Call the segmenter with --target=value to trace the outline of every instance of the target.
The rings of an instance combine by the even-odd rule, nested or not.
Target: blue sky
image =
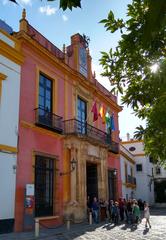
[[[27,18],[28,22],[52,42],[61,49],[64,43],[69,46],[70,42],[70,36],[78,32],[86,35],[90,37],[90,51],[93,63],[93,68],[96,72],[97,78],[106,88],[110,89],[110,85],[108,80],[101,77],[100,73],[102,70],[98,60],[101,56],[100,51],[108,51],[112,46],[112,48],[116,47],[118,40],[120,36],[119,33],[113,34],[106,32],[102,24],[99,24],[99,21],[107,17],[109,11],[112,10],[117,18],[122,18],[126,17],[127,4],[129,4],[132,0],[82,0],[82,9],[77,8],[72,11],[68,10],[64,12],[59,8],[59,0],[47,2],[46,0],[17,0],[21,4],[17,5],[7,0],[0,0],[0,18],[12,27],[14,31],[18,31],[19,27],[19,21],[21,18],[23,8],[26,8]],[[119,115],[120,137],[124,139],[128,131],[132,135],[136,126],[137,126],[142,122],[131,114],[131,110],[126,108]]]

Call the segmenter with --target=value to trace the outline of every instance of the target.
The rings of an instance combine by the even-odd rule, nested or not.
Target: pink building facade
[[[71,216],[76,223],[86,218],[86,202],[87,196],[102,198],[106,200],[109,198],[117,199],[121,194],[120,166],[119,151],[119,137],[118,114],[121,110],[117,103],[116,97],[112,95],[96,80],[94,75],[91,70],[91,58],[89,54],[86,38],[78,34],[71,37],[71,45],[67,47],[64,46],[62,51],[57,48],[29,24],[24,10],[20,25],[20,31],[14,35],[20,41],[23,54],[25,58],[21,71],[19,130],[18,159],[16,185],[15,228],[16,231],[20,231],[33,228],[33,218],[40,218],[44,222],[50,225],[62,223],[66,217]],[[93,121],[94,114],[91,110],[96,102],[97,112],[102,107],[111,114],[114,113],[114,127],[113,131],[107,131],[106,123],[102,124],[102,119],[99,115],[97,121]]]

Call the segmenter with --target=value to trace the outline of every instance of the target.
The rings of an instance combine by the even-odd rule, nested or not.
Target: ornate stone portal
[[[65,149],[70,149],[71,154],[70,155],[71,159],[73,158],[77,160],[77,166],[75,170],[71,172],[69,177],[70,185],[70,193],[68,199],[68,201],[64,201],[64,218],[71,218],[75,222],[80,222],[86,219],[87,215],[87,195],[86,168],[87,164],[93,164],[97,166],[97,178],[98,194],[98,198],[104,199],[108,199],[108,181],[107,164],[108,150],[104,147],[97,144],[96,145],[89,143],[86,139],[70,136],[65,139]],[[66,162],[70,160],[65,159]]]

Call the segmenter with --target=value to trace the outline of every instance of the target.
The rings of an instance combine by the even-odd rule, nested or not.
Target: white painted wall
[[[12,169],[16,166],[16,155],[12,154],[8,154],[0,152],[0,178],[1,178],[0,185],[0,220],[14,218],[15,190],[15,186],[16,170]]]
[[[13,41],[4,34],[0,32],[0,39],[12,47],[15,47],[15,42]]]
[[[135,165],[129,161],[126,157],[121,154],[120,157],[121,176],[122,184],[122,197],[127,199],[132,198],[136,198],[136,194],[135,189],[129,188],[131,187],[126,187],[124,184],[126,183],[125,174],[125,164],[127,164],[127,174],[130,175],[131,175],[131,166],[133,170],[133,175],[135,178]],[[134,156],[122,145],[120,145],[120,151],[124,152],[124,153],[134,161]]]
[[[156,178],[162,178],[166,179],[166,169],[163,168],[165,167],[163,167],[158,164],[159,165],[155,164],[154,165],[154,178],[158,179]],[[156,168],[159,167],[160,167],[160,174],[156,174]]]
[[[150,180],[153,178],[151,178],[149,173],[150,168],[148,162],[149,160],[147,158],[143,158],[135,161],[137,162],[135,163],[142,163],[143,167],[143,168],[142,172],[136,172],[137,186],[136,190],[136,194],[137,198],[141,198],[144,201],[148,202],[149,204],[153,204],[154,202],[154,182]],[[151,188],[150,186],[151,184]]]
[[[138,164],[142,164],[142,172],[140,172],[136,171],[136,165],[135,168],[135,174],[137,183],[136,192],[136,197],[137,199],[141,198],[142,200],[147,202],[152,205],[153,203],[154,205],[154,183],[155,182],[151,181],[152,177],[152,172],[153,164],[149,162],[149,157],[144,155],[144,144],[143,142],[139,142],[131,141],[126,144],[123,146],[129,150],[130,147],[134,147],[136,148],[135,151],[132,151],[133,156],[134,154],[135,163]],[[151,184],[151,189],[150,187]]]
[[[18,128],[18,122],[19,106],[20,84],[20,66],[9,59],[1,55],[0,56],[0,72],[6,75],[7,77],[6,79],[2,81],[2,95],[0,101],[0,144],[16,147],[17,147],[17,136],[16,132]],[[7,44],[11,47],[15,48],[15,42],[8,37],[2,32],[0,32],[0,40],[4,41]]]
[[[19,114],[19,107],[20,85],[20,70],[21,72],[20,66],[4,56],[0,55],[0,73],[4,74],[8,77],[4,80],[2,80],[2,93],[0,101],[0,145],[6,145],[12,147],[17,147],[17,137]],[[3,152],[0,152],[0,180],[1,178],[0,185],[0,219],[5,219],[14,218],[15,195],[16,175],[14,169],[13,171],[13,166],[16,166],[16,158],[17,158],[16,154],[11,154]],[[0,35],[0,39],[8,44],[13,47],[16,46],[14,42],[1,33]]]
[[[2,80],[2,94],[0,102],[0,144],[8,145],[10,146],[17,147],[17,134],[16,134],[18,127],[19,100],[20,90],[20,66],[19,66],[11,61],[2,56],[0,56],[0,72],[6,75],[8,77],[4,80]]]
[[[131,151],[133,152],[129,151],[134,155],[139,154],[144,154],[144,143],[142,142],[135,141],[137,142],[133,141],[129,141],[131,142],[128,142],[122,145],[127,149],[128,151],[130,147],[135,147],[136,148],[135,151]]]
[[[136,171],[136,178],[138,179],[137,184],[138,182],[138,185],[136,193],[137,197],[140,196],[141,199],[148,202],[150,205],[154,204],[154,183],[152,180],[152,171],[153,165],[154,164],[150,163],[149,158],[148,156],[137,156],[139,157],[135,157],[136,164],[142,164],[142,172],[140,172]]]

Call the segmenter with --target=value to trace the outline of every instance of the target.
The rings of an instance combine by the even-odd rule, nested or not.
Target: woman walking
[[[140,220],[140,209],[136,200],[134,200],[133,207],[133,219],[134,223],[138,224]]]
[[[144,218],[146,219],[145,226],[147,229],[147,223],[149,226],[149,228],[151,228],[150,219],[149,221],[150,217],[150,214],[149,207],[147,203],[145,203],[144,208]]]

